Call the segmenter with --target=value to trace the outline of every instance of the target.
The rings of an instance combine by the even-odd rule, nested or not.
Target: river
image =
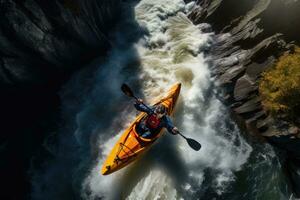
[[[150,199],[201,199],[205,200],[216,199],[256,199],[260,200],[267,199],[277,200],[292,199],[278,159],[274,151],[269,145],[256,143],[246,138],[230,117],[227,108],[216,98],[213,79],[210,74],[211,47],[214,43],[214,32],[202,32],[209,24],[194,25],[187,17],[187,13],[195,6],[194,2],[186,4],[181,0],[143,0],[137,3],[124,3],[123,18],[109,38],[113,48],[104,61],[94,61],[87,67],[74,75],[62,89],[60,93],[62,101],[62,124],[60,130],[45,142],[45,146],[52,156],[42,167],[35,171],[32,180],[33,188],[32,199],[122,199],[135,200]],[[199,152],[193,151],[182,138],[166,133],[141,160],[109,176],[102,176],[100,172],[103,161],[123,131],[136,116],[132,100],[122,94],[120,86],[124,82],[128,83],[137,94],[148,102],[166,92],[171,85],[177,82],[182,82],[182,88],[173,121],[182,133],[201,142],[202,148]]]

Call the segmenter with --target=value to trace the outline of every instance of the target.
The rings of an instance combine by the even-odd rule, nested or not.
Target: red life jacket
[[[147,127],[151,129],[155,129],[158,128],[158,127],[160,123],[160,119],[158,118],[154,115],[151,115],[147,118],[146,123]]]

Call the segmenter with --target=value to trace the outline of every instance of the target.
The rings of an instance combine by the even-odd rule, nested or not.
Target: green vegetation
[[[259,86],[259,90],[262,100],[263,105],[271,114],[276,115],[283,115],[289,118],[293,119],[297,118],[297,113],[299,119],[300,107],[300,48],[296,46],[294,53],[281,56],[275,66],[270,69],[262,74],[262,78]]]

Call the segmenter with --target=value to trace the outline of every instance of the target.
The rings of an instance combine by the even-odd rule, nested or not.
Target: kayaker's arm
[[[152,114],[153,112],[153,110],[143,104],[143,103],[136,101],[134,105],[137,110],[142,112],[146,112],[148,114]]]
[[[178,129],[174,126],[170,118],[171,117],[166,116],[164,117],[165,127],[168,131],[170,133],[174,135],[177,134]]]

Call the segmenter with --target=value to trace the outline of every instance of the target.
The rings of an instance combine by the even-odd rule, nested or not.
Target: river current
[[[126,199],[130,200],[157,199],[201,199],[205,200],[216,199],[256,199],[260,200],[267,199],[277,200],[294,198],[290,195],[279,161],[270,145],[249,142],[230,117],[228,111],[215,96],[214,80],[210,75],[211,47],[214,43],[214,32],[206,32],[208,24],[194,25],[186,16],[196,4],[192,2],[188,4],[181,0],[143,0],[137,3],[124,3],[123,18],[109,38],[113,47],[105,59],[96,60],[84,69],[75,74],[60,92],[62,103],[62,124],[60,130],[45,142],[45,146],[52,156],[45,164],[33,173],[33,199]],[[129,84],[139,96],[147,102],[164,94],[174,83],[181,82],[182,88],[173,121],[182,133],[202,143],[202,149],[198,152],[192,150],[182,138],[167,133],[137,162],[109,176],[102,176],[100,172],[104,160],[117,140],[136,115],[132,100],[122,94],[120,87],[123,82]]]

